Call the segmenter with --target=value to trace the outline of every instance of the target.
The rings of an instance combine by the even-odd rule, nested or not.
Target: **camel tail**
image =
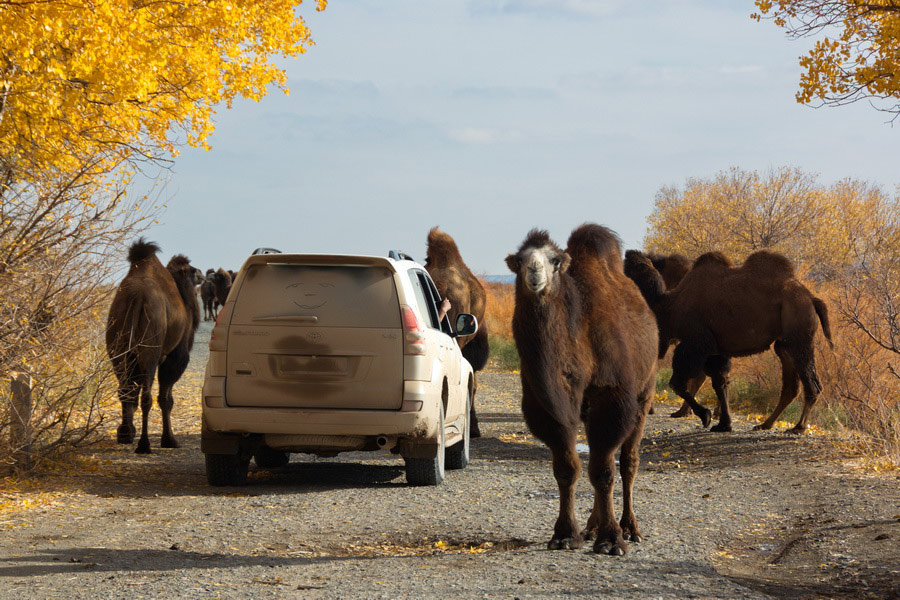
[[[481,371],[486,366],[489,356],[489,345],[487,329],[482,323],[473,338],[461,350],[463,356],[471,365],[474,371]]]
[[[827,306],[824,301],[817,297],[813,296],[812,301],[816,312],[821,323],[823,332],[830,346],[833,348],[834,344],[832,340],[830,325]]]
[[[128,253],[128,259],[131,264],[135,264],[155,254],[160,251],[160,247],[156,243],[147,241],[143,238],[141,238],[131,246]]]

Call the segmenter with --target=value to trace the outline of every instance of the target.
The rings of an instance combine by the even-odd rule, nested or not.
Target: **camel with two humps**
[[[522,411],[530,431],[549,447],[560,496],[559,511],[549,549],[581,548],[585,539],[593,539],[593,552],[620,556],[628,550],[627,540],[642,540],[633,508],[633,486],[639,465],[639,446],[655,386],[658,342],[655,318],[634,283],[624,275],[619,239],[609,228],[587,223],[572,232],[565,252],[552,241],[546,231],[531,230],[517,251],[506,258],[507,265],[516,275],[513,332],[521,363]],[[575,488],[583,465],[574,445],[581,422],[585,426],[590,450],[588,473],[595,492],[593,508],[583,532],[578,530],[575,515]],[[617,523],[613,508],[614,460],[619,450],[623,497],[622,517]]]
[[[200,312],[194,285],[195,271],[186,257],[176,254],[164,268],[156,255],[160,247],[142,239],[132,245],[127,256],[131,267],[115,293],[109,312],[106,333],[107,351],[119,384],[118,393],[122,408],[122,421],[117,430],[117,442],[125,444],[133,443],[135,435],[134,417],[139,401],[142,413],[141,435],[135,451],[142,454],[151,452],[148,434],[148,420],[152,402],[151,392],[154,379],[158,372],[159,389],[157,401],[162,413],[163,430],[161,448],[179,448],[171,426],[171,414],[174,404],[172,389],[187,367]]]

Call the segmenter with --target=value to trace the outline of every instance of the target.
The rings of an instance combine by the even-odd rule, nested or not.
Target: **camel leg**
[[[161,410],[163,430],[161,438],[161,448],[178,448],[180,445],[174,435],[171,423],[171,414],[174,404],[172,389],[175,383],[183,373],[189,361],[189,354],[186,345],[182,344],[167,356],[159,366],[158,374],[159,386],[158,404]]]
[[[754,430],[768,430],[772,428],[777,419],[798,393],[799,389],[799,377],[794,362],[792,358],[780,342],[775,342],[775,351],[781,362],[782,368],[782,387],[779,402],[775,409],[767,419],[761,424],[754,427]]]
[[[478,378],[477,373],[473,373],[473,388],[470,400],[470,438],[476,438],[481,437],[480,427],[479,426],[475,408],[475,399],[477,395],[478,383]]]
[[[152,374],[147,379],[141,389],[141,394],[142,428],[141,435],[134,453],[143,454],[151,454],[151,449],[148,434],[148,428],[149,414],[152,407],[152,397],[151,392],[153,379]]]
[[[700,405],[696,400],[688,387],[690,380],[695,379],[702,375],[702,368],[706,358],[694,348],[682,342],[675,349],[672,362],[673,374],[669,384],[672,389],[689,404],[692,410],[700,419],[704,428],[709,426],[711,419],[711,411]]]
[[[615,475],[615,453],[622,446],[624,439],[635,429],[635,415],[626,415],[623,411],[638,410],[636,401],[604,396],[584,399],[586,403],[590,402],[590,409],[588,413],[587,434],[590,450],[588,470],[595,495],[594,507],[589,519],[586,530],[589,536],[594,539],[593,549],[594,553],[620,556],[627,552],[628,546],[623,536],[622,528],[615,518],[613,502],[613,490]],[[623,464],[632,464],[632,458],[622,456]],[[643,411],[649,407],[640,407]]]
[[[711,376],[712,385],[717,397],[719,410],[719,421],[715,426],[711,427],[711,431],[720,432],[728,432],[732,431],[732,421],[727,396],[727,390],[729,382],[727,372],[718,371]]]
[[[694,398],[699,391],[706,379],[706,375],[701,373],[699,376],[688,381],[688,391]],[[679,418],[688,416],[691,412],[691,405],[686,401],[684,401],[681,407],[676,411],[670,414],[670,418]]]
[[[814,405],[816,403],[818,394],[821,390],[821,386],[816,371],[813,359],[811,341],[810,343],[810,351],[801,353],[796,357],[795,362],[798,366],[798,370],[799,378],[802,384],[804,395],[804,404],[800,418],[793,428],[789,430],[789,433],[802,434],[807,430],[809,416]]]
[[[122,421],[117,430],[117,443],[122,444],[129,444],[133,443],[135,437],[136,431],[134,424],[134,415],[137,409],[140,391],[140,387],[134,382],[128,382],[119,386],[119,397],[122,408]]]
[[[633,508],[633,489],[634,481],[637,475],[640,463],[640,444],[643,434],[646,419],[646,415],[642,412],[633,431],[623,442],[620,452],[620,471],[623,488],[623,507],[621,519],[619,523],[622,530],[624,539],[636,542],[642,541],[642,536],[638,527]],[[648,394],[653,394],[651,389]]]

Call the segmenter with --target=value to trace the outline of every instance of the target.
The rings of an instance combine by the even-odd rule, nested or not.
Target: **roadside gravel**
[[[737,420],[734,434],[704,432],[696,419],[668,419],[672,406],[660,405],[647,426],[635,496],[637,516],[646,539],[621,558],[594,555],[588,550],[546,551],[557,509],[558,496],[546,448],[529,436],[519,413],[519,376],[509,373],[481,373],[477,403],[484,437],[473,441],[473,461],[466,470],[449,472],[445,482],[433,488],[407,487],[400,459],[387,453],[347,453],[330,460],[295,454],[286,469],[252,472],[247,488],[209,488],[199,445],[199,389],[208,324],[202,326],[190,372],[177,387],[176,426],[183,447],[172,450],[158,449],[159,417],[154,407],[153,455],[139,456],[111,442],[86,453],[78,468],[35,484],[52,499],[0,515],[0,599],[87,598],[465,598],[900,598],[900,499],[897,475],[868,475],[836,453],[826,435],[792,437],[780,431],[751,432],[752,422]],[[593,497],[585,476],[579,483],[578,515],[586,520]]]

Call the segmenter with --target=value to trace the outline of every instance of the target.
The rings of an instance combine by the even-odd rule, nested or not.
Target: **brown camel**
[[[212,275],[216,272],[212,269],[208,269],[200,287],[201,304],[202,303],[205,321],[215,321],[218,311],[218,305],[215,293],[215,286]]]
[[[689,383],[699,377],[709,363],[763,352],[773,344],[782,365],[782,389],[779,403],[771,415],[756,429],[770,429],[783,411],[798,393],[801,383],[804,391],[804,406],[800,419],[790,432],[801,433],[806,430],[810,412],[822,387],[815,369],[813,341],[819,321],[827,340],[831,343],[827,306],[810,292],[795,276],[792,263],[780,253],[762,250],[750,255],[741,267],[734,267],[722,253],[707,253],[698,258],[691,270],[674,290],[666,292],[662,278],[645,255],[631,250],[626,257],[626,269],[638,285],[656,315],[660,334],[659,357],[664,356],[670,343],[677,341],[672,363],[673,371],[670,385],[702,420],[704,427],[710,423],[710,411],[697,403]],[[719,402],[720,418],[713,431],[732,431],[731,418],[727,398],[727,381],[713,368],[706,372],[711,375]]]
[[[456,244],[452,237],[435,227],[429,231],[427,239],[427,253],[425,267],[432,278],[441,296],[450,300],[451,308],[448,314],[451,323],[456,323],[457,315],[461,313],[473,314],[478,321],[478,330],[474,335],[456,338],[463,355],[470,363],[474,372],[482,370],[487,363],[489,352],[488,330],[485,320],[486,293],[480,281],[469,269],[463,260]],[[470,401],[470,437],[481,437],[475,407],[475,396],[477,392],[477,373]]]
[[[212,274],[212,278],[215,298],[218,306],[224,306],[233,281],[233,279],[230,271],[227,271],[220,267],[216,272]]]
[[[159,387],[158,404],[162,413],[163,427],[161,447],[174,449],[179,445],[172,432],[170,416],[174,403],[172,388],[187,367],[200,312],[193,283],[193,268],[186,257],[176,254],[164,268],[156,256],[159,246],[142,239],[132,245],[128,254],[130,269],[118,288],[110,307],[106,335],[107,350],[119,383],[118,395],[122,405],[122,422],[117,431],[117,442],[132,443],[136,433],[133,421],[139,398],[142,412],[142,431],[135,453],[151,453],[148,432],[148,418],[152,403],[151,391],[155,372],[158,371]]]
[[[633,483],[639,467],[639,447],[655,384],[656,371],[657,329],[652,313],[634,283],[624,275],[619,240],[610,229],[588,223],[572,231],[565,253],[552,241],[546,231],[531,230],[517,252],[506,257],[507,266],[516,274],[513,332],[521,363],[522,411],[530,431],[549,447],[560,496],[559,511],[549,549],[579,548],[585,539],[594,539],[593,552],[620,556],[628,550],[626,539],[640,542],[641,536],[633,509]],[[575,489],[582,465],[574,444],[580,420],[585,425],[590,451],[588,473],[595,492],[593,508],[583,532],[578,531],[574,511]],[[616,523],[613,504],[614,456],[619,448],[623,491],[623,509],[620,521]]]
[[[687,387],[691,395],[695,397],[703,385],[707,377],[711,378],[714,390],[719,400],[713,414],[713,418],[720,418],[719,404],[725,401],[720,397],[727,394],[728,377],[731,367],[731,360],[726,357],[717,356],[708,358],[703,371],[699,376],[688,381]],[[667,291],[674,289],[693,266],[693,262],[685,256],[678,253],[666,255],[652,253],[647,255],[650,260],[663,279]],[[671,413],[669,417],[676,418],[686,417],[691,414],[691,406],[687,401],[683,401],[682,406],[677,410]],[[625,269],[626,275],[630,276],[629,271],[630,262],[628,258],[631,251],[626,251]],[[649,414],[653,414],[652,406]]]

